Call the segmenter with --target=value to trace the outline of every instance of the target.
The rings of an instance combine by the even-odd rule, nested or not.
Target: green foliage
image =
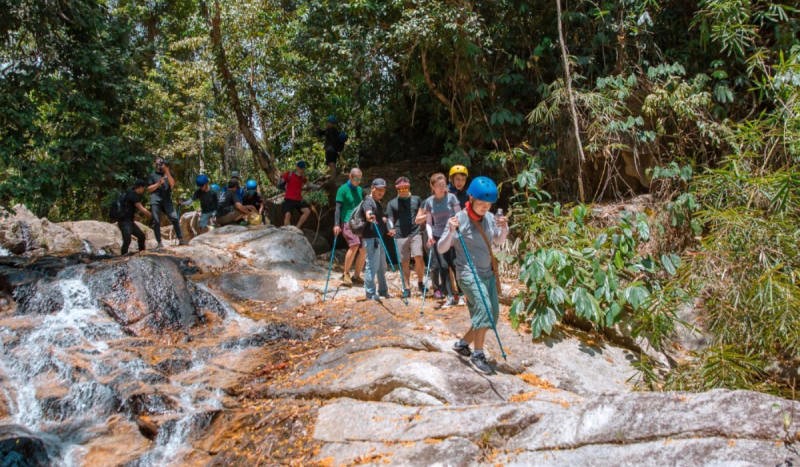
[[[589,322],[598,329],[614,326],[623,320],[631,323],[635,333],[645,335],[657,348],[673,330],[674,318],[658,306],[667,298],[684,299],[684,294],[680,290],[664,292],[666,282],[678,273],[682,260],[677,254],[663,253],[658,258],[639,252],[641,245],[650,240],[651,227],[645,214],[633,215],[626,213],[607,227],[592,225],[590,208],[579,204],[564,212],[559,204],[539,203],[545,195],[539,194],[532,197],[521,196],[514,209],[520,231],[529,232],[523,244],[528,252],[519,259],[520,279],[527,289],[514,300],[509,313],[513,322],[529,321],[534,338],[551,333],[554,326],[568,314]],[[534,184],[540,176],[535,165],[517,176],[517,185],[521,190],[537,192]],[[539,213],[530,213],[530,208],[539,209]]]

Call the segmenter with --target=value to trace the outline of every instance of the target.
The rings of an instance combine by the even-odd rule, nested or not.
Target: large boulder
[[[247,226],[229,225],[211,231],[194,238],[189,245],[202,245],[212,248],[236,252],[240,256],[250,261],[254,267],[262,269],[269,269],[277,265],[295,265],[312,267],[315,259],[314,251],[302,232],[293,227],[257,226]]]
[[[14,214],[4,210],[0,211],[0,246],[17,255],[34,256],[39,256],[47,254],[56,255],[67,255],[83,251],[84,245],[80,238],[60,225],[50,222],[45,218],[39,219],[23,205],[19,204],[13,207]]]
[[[0,426],[0,465],[5,466],[46,466],[51,465],[51,455],[55,453],[55,447],[49,445],[40,437],[34,434],[22,426],[14,425]]]
[[[71,232],[80,239],[84,247],[84,251],[91,254],[104,255],[117,255],[120,253],[122,238],[120,231],[116,224],[92,220],[65,222],[57,224]],[[146,246],[149,250],[156,246],[154,233],[149,227],[137,222],[137,226],[145,233],[146,241]],[[137,251],[136,237],[132,237],[132,241],[129,251]]]
[[[196,287],[185,279],[174,259],[163,256],[147,255],[133,257],[125,261],[113,261],[97,264],[88,272],[86,280],[93,295],[108,314],[133,334],[140,335],[164,330],[181,328],[186,329],[195,325],[202,316],[196,306],[198,300]]]

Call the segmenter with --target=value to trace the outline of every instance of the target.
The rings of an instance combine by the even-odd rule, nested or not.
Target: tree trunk
[[[210,27],[210,36],[215,64],[230,104],[237,120],[239,130],[250,148],[253,155],[255,164],[265,172],[270,180],[277,184],[280,174],[273,157],[259,142],[251,126],[251,120],[248,116],[251,112],[245,112],[240,101],[235,81],[229,67],[222,41],[219,0],[215,0],[213,17],[209,13],[206,2],[201,2],[201,9]],[[267,135],[262,136],[267,139]]]
[[[568,56],[563,32],[562,19],[561,21],[562,13],[560,0],[555,0],[557,8],[557,23],[565,77],[565,82],[567,90],[571,115],[578,154],[577,177],[579,196],[580,202],[585,202],[585,196],[583,184],[583,164],[585,160],[585,156],[583,151],[578,120],[578,116],[571,84],[571,77]]]

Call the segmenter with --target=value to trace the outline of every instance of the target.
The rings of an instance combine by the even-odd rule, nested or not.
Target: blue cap
[[[327,118],[327,122],[332,123],[337,123],[337,119],[335,115],[329,115]]]
[[[306,161],[302,160],[301,160],[297,162],[296,165],[299,168],[304,169],[308,166],[307,165]]]

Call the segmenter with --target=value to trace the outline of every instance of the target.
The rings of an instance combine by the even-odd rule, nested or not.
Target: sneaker
[[[470,348],[468,344],[461,344],[457,342],[453,345],[452,349],[457,353],[460,355],[467,357],[471,357],[472,353]]]
[[[411,290],[409,289],[404,289],[402,294],[402,298],[407,298],[411,297]]]
[[[189,244],[189,241],[184,239],[180,239],[178,244],[184,246]]]
[[[441,307],[442,308],[451,308],[449,307],[455,306],[456,302],[453,296],[447,296],[447,298],[445,302]]]
[[[362,285],[364,284],[364,282],[362,278],[358,276],[353,276],[351,279],[353,284]]]
[[[444,296],[440,290],[436,290],[433,295],[436,300],[444,298]]]
[[[384,293],[379,293],[380,297],[387,299],[392,298],[391,295],[390,296],[388,292]]]
[[[345,286],[350,287],[353,285],[353,281],[352,281],[350,276],[346,273],[344,273],[342,277],[342,285]]]
[[[373,295],[367,294],[366,297],[367,300],[373,300],[379,302],[381,301],[379,296],[377,294]]]
[[[488,375],[493,373],[493,370],[491,366],[488,362],[484,353],[477,351],[471,355],[470,359],[470,363],[474,368],[480,372]]]
[[[163,249],[163,244],[160,242],[158,242],[156,248],[155,246],[155,250],[159,250]]]
[[[463,296],[459,296],[458,300],[457,305],[461,306],[465,306],[466,304],[466,302],[464,296],[462,295]]]

